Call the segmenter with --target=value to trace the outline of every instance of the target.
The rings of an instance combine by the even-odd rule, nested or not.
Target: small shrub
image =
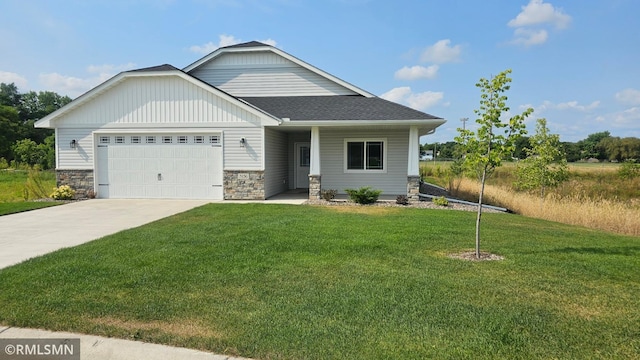
[[[0,157],[0,170],[8,169],[9,168],[9,164],[5,158],[4,157]]]
[[[66,185],[62,185],[57,188],[55,188],[53,192],[53,193],[49,196],[55,200],[70,200],[74,198],[75,194],[75,192],[70,186]]]
[[[402,205],[408,205],[409,203],[409,201],[406,195],[398,195],[396,199],[396,203]]]
[[[634,160],[625,160],[619,169],[618,174],[622,179],[632,179],[640,176],[640,163],[638,163]]]
[[[337,190],[333,189],[329,189],[327,190],[323,190],[321,191],[321,195],[322,199],[327,200],[325,201],[330,201],[335,198],[335,197],[337,194]]]
[[[433,198],[432,202],[437,205],[445,207],[448,206],[449,202],[448,201],[444,196],[439,196],[441,197]]]
[[[377,202],[379,195],[383,192],[380,190],[375,190],[368,187],[362,187],[358,189],[345,189],[351,200],[359,204],[371,204]]]

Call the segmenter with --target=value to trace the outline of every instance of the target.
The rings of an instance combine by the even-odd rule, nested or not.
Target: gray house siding
[[[392,195],[407,194],[407,171],[408,161],[406,157],[409,139],[409,129],[387,130],[362,130],[333,128],[335,129],[320,129],[321,186],[323,190],[330,189],[336,189],[340,194],[344,194],[346,188],[357,188],[363,186],[370,186],[383,191],[383,195]],[[374,139],[385,138],[387,150],[387,173],[345,173],[344,166],[344,141],[351,138]]]
[[[270,128],[265,128],[265,197],[269,197],[288,190],[288,161],[287,134]]]

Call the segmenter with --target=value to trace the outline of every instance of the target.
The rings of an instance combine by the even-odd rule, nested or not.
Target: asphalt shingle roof
[[[169,64],[164,64],[162,65],[154,66],[150,67],[131,70],[127,71],[128,72],[143,72],[162,71],[171,71],[176,70],[180,71],[181,70]]]
[[[252,47],[269,46],[269,45],[256,41],[252,41],[248,42],[242,43],[226,46],[221,48],[237,48],[248,47]]]
[[[332,120],[428,120],[441,118],[377,97],[351,96],[294,96],[292,97],[242,97],[245,101],[279,118],[289,118],[293,121]]]

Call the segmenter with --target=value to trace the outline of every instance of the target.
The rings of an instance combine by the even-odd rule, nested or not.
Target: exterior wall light
[[[246,140],[244,137],[240,139],[240,145],[241,147],[245,147],[246,141]]]
[[[76,149],[77,145],[77,142],[74,138],[69,144],[70,148],[72,149]]]

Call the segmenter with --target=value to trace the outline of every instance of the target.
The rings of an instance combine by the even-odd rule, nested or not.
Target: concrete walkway
[[[183,348],[179,348],[162,345],[88,335],[40,330],[6,327],[0,326],[0,339],[80,339],[80,358],[88,360],[138,360],[143,359],[166,360],[241,360],[246,358],[232,357]],[[0,359],[4,358],[5,349],[0,348]]]

